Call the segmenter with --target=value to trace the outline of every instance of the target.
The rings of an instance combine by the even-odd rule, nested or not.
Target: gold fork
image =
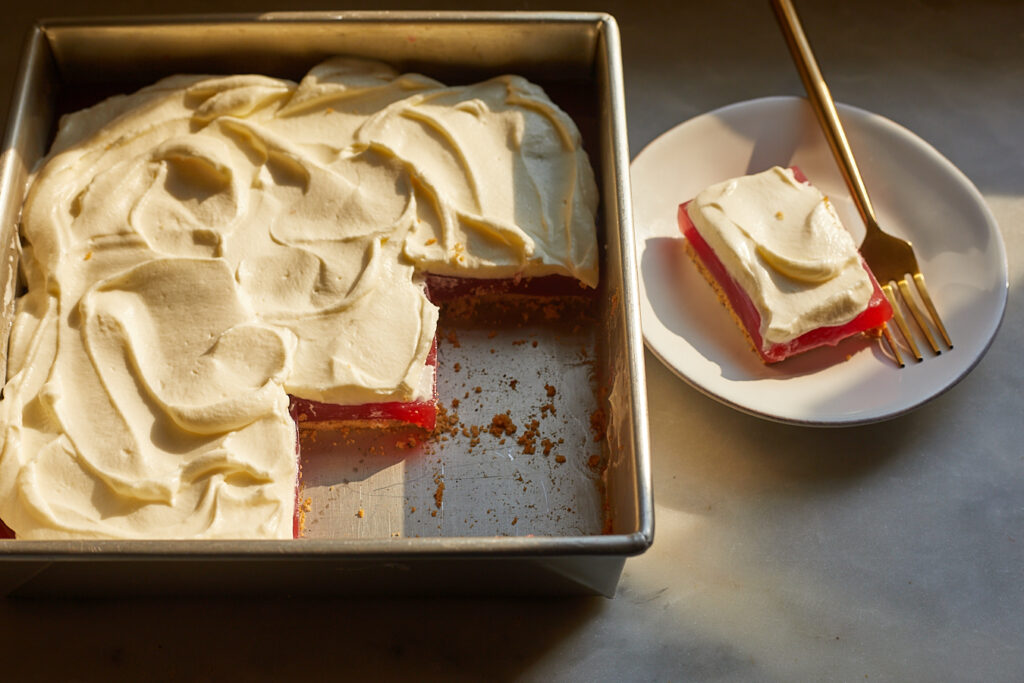
[[[875,275],[893,309],[893,318],[915,359],[919,362],[923,359],[892,289],[895,282],[903,301],[935,355],[941,351],[911,290],[907,276],[911,276],[920,299],[929,313],[931,323],[939,333],[948,349],[952,349],[952,343],[930,296],[910,242],[892,236],[882,231],[878,224],[873,208],[835,107],[831,94],[822,75],[791,0],[770,0],[806,90],[811,104],[866,228],[865,237],[860,247],[861,254]],[[887,326],[883,326],[883,334],[900,367],[904,366],[901,354]]]

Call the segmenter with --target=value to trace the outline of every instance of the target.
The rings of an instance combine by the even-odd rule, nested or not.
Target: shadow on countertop
[[[554,651],[570,648],[575,629],[601,612],[604,598],[577,599],[459,600],[236,600],[160,599],[93,601],[20,600],[0,601],[0,652],[3,656],[6,681],[60,680],[68,681],[163,680],[213,681],[428,680],[513,680]]]

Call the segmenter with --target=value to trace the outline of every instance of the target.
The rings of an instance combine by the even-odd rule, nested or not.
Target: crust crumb
[[[489,430],[492,435],[497,436],[505,435],[510,436],[514,434],[517,430],[517,426],[512,420],[508,413],[500,413],[494,415]]]
[[[441,474],[435,474],[434,479],[436,486],[434,497],[435,507],[438,509],[442,508],[445,487],[445,483]],[[436,516],[436,512],[432,512],[432,516]]]
[[[607,431],[607,417],[603,408],[598,408],[590,414],[590,424],[592,432],[594,436],[594,441],[599,442],[605,439]]]

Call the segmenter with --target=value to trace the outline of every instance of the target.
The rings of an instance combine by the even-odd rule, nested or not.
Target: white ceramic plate
[[[915,134],[883,117],[841,104],[838,108],[883,229],[913,242],[923,274],[953,341],[954,349],[900,369],[883,353],[880,343],[856,337],[834,348],[820,348],[769,367],[763,364],[685,253],[676,221],[677,206],[712,183],[776,166],[797,165],[831,200],[859,244],[864,229],[809,106],[801,97],[772,97],[734,104],[687,121],[658,137],[631,164],[635,224],[641,265],[640,279],[643,335],[652,352],[690,384],[723,403],[764,418],[797,424],[844,425],[881,421],[910,411],[953,386],[975,366],[991,343],[1003,317],[1008,291],[1007,260],[1000,232],[980,193],[956,167]]]

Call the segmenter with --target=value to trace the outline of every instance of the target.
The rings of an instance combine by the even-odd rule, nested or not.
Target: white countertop
[[[682,382],[649,353],[647,371],[656,509],[656,542],[646,554],[628,561],[615,599],[344,601],[335,600],[247,601],[186,599],[94,602],[0,601],[0,652],[9,680],[73,679],[319,680],[351,673],[352,678],[586,680],[907,680],[1008,681],[1024,678],[1024,370],[1018,345],[1024,334],[1020,287],[1024,254],[1024,3],[889,0],[837,3],[803,0],[798,6],[835,98],[896,120],[932,144],[975,182],[1000,225],[1009,256],[1010,296],[1003,327],[983,362],[954,389],[909,415],[885,423],[847,429],[810,429],[765,422],[719,405]],[[727,103],[776,94],[801,95],[802,88],[766,1],[658,2],[518,2],[499,8],[608,10],[617,17],[622,31],[631,155],[674,124]],[[7,11],[0,51],[3,93],[10,93],[22,38],[32,18],[83,13],[69,2],[41,0]],[[280,10],[281,4],[186,0],[175,3],[104,0],[89,4],[88,14]],[[371,3],[306,2],[303,9],[371,7]],[[446,3],[393,3],[390,8],[442,8]]]

